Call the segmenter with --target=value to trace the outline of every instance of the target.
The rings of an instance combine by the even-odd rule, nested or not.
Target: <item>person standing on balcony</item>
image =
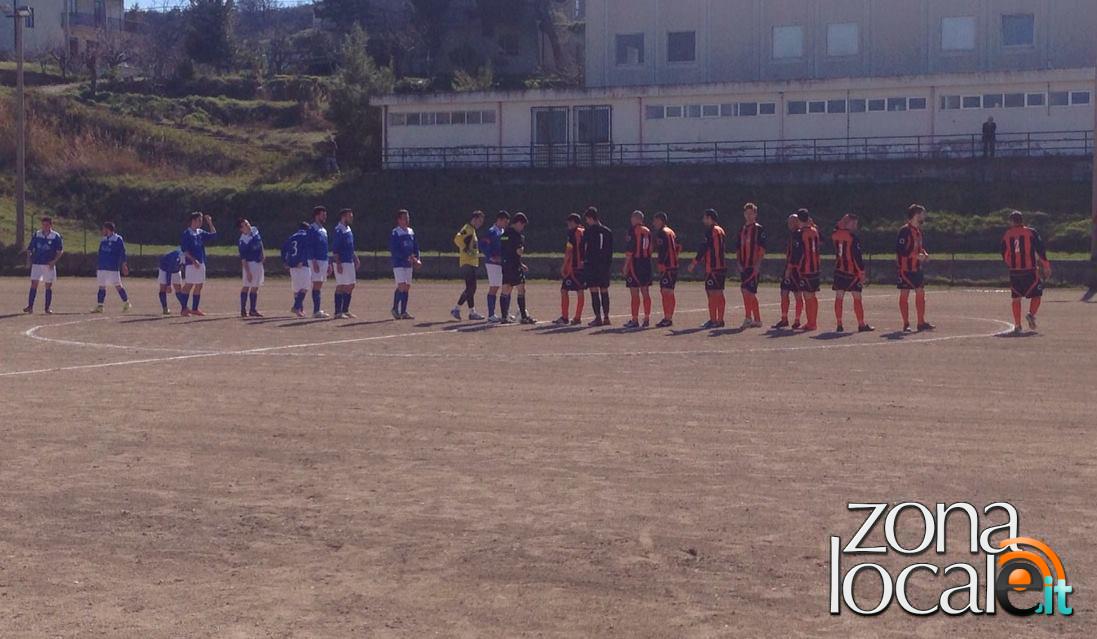
[[[982,127],[983,157],[988,159],[996,156],[996,145],[997,125],[993,117],[989,117]]]

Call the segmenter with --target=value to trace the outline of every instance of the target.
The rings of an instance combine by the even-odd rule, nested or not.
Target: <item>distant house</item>
[[[1093,151],[1094,61],[1097,56],[1097,0],[586,0],[575,7],[585,13],[585,88],[573,89],[383,96],[385,168],[582,166],[612,164],[771,162],[800,160],[974,157],[982,124],[991,116],[999,123],[999,155],[1082,154]]]
[[[26,20],[24,32],[24,46],[27,57],[31,58],[64,48],[73,57],[87,52],[89,44],[93,47],[106,35],[134,30],[134,25],[124,20],[123,0],[3,0],[17,5],[31,7],[34,11],[33,17]],[[14,49],[14,36],[13,31],[8,24],[0,29],[0,53],[11,53]]]

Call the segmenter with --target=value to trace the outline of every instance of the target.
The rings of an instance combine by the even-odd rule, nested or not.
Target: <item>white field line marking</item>
[[[449,329],[443,329],[347,339],[236,350],[207,351],[167,357],[146,358],[102,363],[2,372],[0,378],[5,377],[25,376],[46,373],[103,369],[123,366],[171,362],[222,356],[254,355],[284,350],[332,346],[456,332]],[[684,351],[651,351],[626,353],[633,355],[665,355],[682,354],[693,355],[762,352],[776,352],[800,350],[818,350],[940,342],[961,339],[991,338],[1000,332],[990,333],[940,337],[916,340],[892,340],[883,342],[815,345],[810,346],[743,349],[719,349]],[[567,353],[549,353],[545,354],[527,354],[526,357],[556,357],[574,355]],[[617,352],[584,352],[582,356],[608,356],[624,354]],[[1007,322],[982,318],[959,318],[970,320],[991,322],[1012,328]],[[40,325],[27,330],[23,334],[33,338],[32,333],[48,325]],[[407,357],[418,356],[409,353]]]
[[[47,337],[39,334],[42,329],[68,326],[97,321],[113,319],[109,317],[96,317],[60,323],[38,325],[24,331],[23,335],[32,339],[39,341],[64,345],[81,347],[169,353],[176,353],[186,355],[219,354],[225,351],[200,350],[115,344],[110,343],[92,342]],[[709,312],[706,307],[696,309],[677,310],[676,315]],[[615,319],[630,318],[631,314],[610,315]],[[864,296],[864,299],[894,297],[890,295]],[[729,311],[743,310],[743,305],[728,306]],[[780,306],[778,302],[759,304],[760,307]],[[211,316],[223,316],[236,315],[231,313],[210,313]],[[419,332],[403,334],[407,336],[433,333]],[[174,323],[173,326],[186,326],[186,322]],[[284,346],[278,348],[293,348],[293,346]],[[285,318],[288,322],[296,318]]]

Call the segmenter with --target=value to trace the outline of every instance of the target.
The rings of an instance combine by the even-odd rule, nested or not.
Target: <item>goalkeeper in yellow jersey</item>
[[[459,252],[459,262],[460,274],[465,283],[465,287],[451,313],[455,319],[461,320],[461,307],[467,303],[469,311],[468,320],[481,320],[485,318],[475,310],[475,296],[477,288],[477,276],[480,258],[480,250],[476,231],[481,227],[485,217],[483,211],[477,210],[472,213],[468,221],[458,232],[454,238],[454,242]]]

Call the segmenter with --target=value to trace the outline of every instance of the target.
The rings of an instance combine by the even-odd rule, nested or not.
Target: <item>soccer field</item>
[[[492,326],[449,319],[459,283],[416,283],[409,308],[417,320],[392,321],[390,282],[361,282],[353,300],[359,320],[319,321],[290,318],[288,281],[269,281],[259,301],[267,319],[238,319],[238,280],[213,280],[202,295],[207,318],[160,317],[154,281],[128,280],[134,311],[124,317],[112,290],[105,317],[85,314],[94,304],[95,280],[64,278],[57,283],[53,316],[25,316],[26,280],[0,278],[0,399],[0,637],[322,637],[527,636],[720,637],[1093,636],[1097,631],[1097,562],[1085,545],[1097,535],[1097,470],[1093,383],[1097,369],[1097,307],[1078,302],[1080,290],[1049,290],[1037,334],[1011,338],[1008,292],[931,288],[928,315],[937,332],[900,334],[895,290],[882,284],[865,290],[871,334],[832,335],[831,292],[821,294],[821,334],[696,329],[708,317],[700,284],[681,284],[675,329],[622,330],[628,293],[613,287],[614,327]],[[876,618],[828,614],[828,537],[850,537],[862,520],[848,502],[1010,503],[1020,510],[1021,533],[1047,541],[1063,559],[1076,591],[1073,617],[912,617],[895,608]],[[530,285],[530,311],[542,321],[559,315],[558,284]],[[946,580],[923,576],[911,590],[921,602],[934,602]],[[763,322],[776,321],[776,288],[761,291]],[[738,291],[729,285],[729,326],[741,320]]]

